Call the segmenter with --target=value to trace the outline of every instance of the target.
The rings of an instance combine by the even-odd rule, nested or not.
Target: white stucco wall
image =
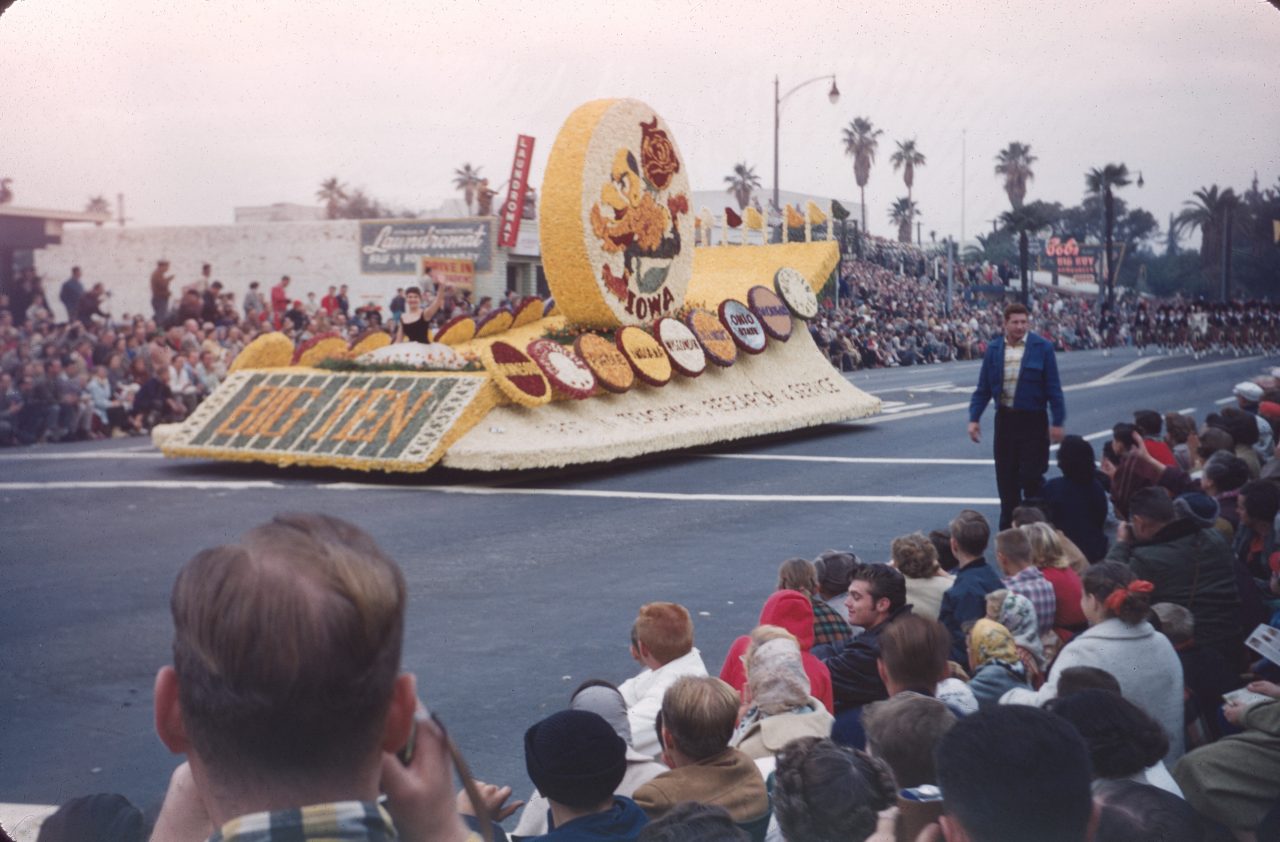
[[[56,293],[74,265],[80,265],[87,285],[101,281],[112,294],[109,311],[118,316],[127,313],[151,313],[149,278],[159,258],[169,259],[174,277],[172,306],[176,306],[181,287],[197,281],[202,263],[212,263],[212,277],[222,282],[241,303],[251,281],[257,280],[264,295],[286,274],[291,277],[290,294],[303,301],[309,291],[322,299],[329,285],[348,284],[353,308],[370,299],[386,308],[396,288],[416,283],[413,275],[360,275],[358,220],[333,221],[165,227],[66,227],[62,244],[35,252],[35,264],[57,316],[64,316]],[[506,287],[506,251],[499,248],[493,257],[491,273],[476,277],[476,296],[504,294]]]

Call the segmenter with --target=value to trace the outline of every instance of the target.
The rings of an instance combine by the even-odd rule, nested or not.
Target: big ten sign
[[[448,258],[472,261],[475,273],[485,274],[491,271],[493,247],[493,218],[466,218],[443,220],[379,220],[360,223],[360,265],[362,274],[415,274],[418,270],[417,262],[420,257]]]
[[[240,452],[247,458],[285,464],[311,462],[403,470],[424,469],[439,457],[443,440],[484,388],[488,378],[474,375],[435,375],[400,373],[333,373],[259,370],[235,373],[164,446],[182,455],[218,455]]]
[[[1055,264],[1059,275],[1085,280],[1094,280],[1097,276],[1098,260],[1102,249],[1096,245],[1082,245],[1074,237],[1063,240],[1058,237],[1051,237],[1045,244],[1044,254],[1051,266]]]
[[[475,268],[473,261],[458,259],[437,258],[421,257],[419,261],[419,278],[425,278],[429,272],[432,281],[438,286],[444,284],[462,290],[474,290]]]

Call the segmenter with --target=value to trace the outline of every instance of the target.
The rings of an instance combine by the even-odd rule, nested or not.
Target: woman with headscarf
[[[1094,452],[1091,444],[1078,435],[1065,436],[1059,448],[1057,462],[1063,476],[1045,482],[1042,492],[1050,521],[1076,545],[1091,563],[1104,559],[1108,548],[1108,541],[1103,530],[1108,512],[1106,492],[1098,479]]]
[[[791,635],[778,627],[763,626],[752,632],[753,641],[744,658],[747,680],[742,692],[744,711],[729,744],[755,759],[771,758],[791,740],[804,736],[829,737],[834,720],[821,701],[812,696],[801,658],[801,648]]]
[[[987,594],[987,617],[1005,627],[1009,632],[1016,646],[1019,660],[1024,667],[1028,684],[1033,689],[1038,689],[1044,681],[1044,672],[1047,661],[1042,641],[1038,631],[1038,623],[1034,607],[1026,596],[1002,589]]]
[[[978,702],[980,710],[999,704],[1002,695],[1015,687],[1029,688],[1027,671],[1012,635],[1002,624],[990,619],[983,618],[976,621],[969,634],[969,660],[973,671],[968,686]]]
[[[631,735],[625,700],[615,686],[606,681],[594,679],[585,682],[576,689],[570,701],[570,709],[595,713],[602,717],[626,743],[626,771],[614,794],[629,797],[642,785],[667,770],[666,766],[636,751],[631,746]],[[550,805],[545,796],[535,789],[528,800],[512,835],[518,837],[534,837],[546,834],[549,829],[548,816]]]

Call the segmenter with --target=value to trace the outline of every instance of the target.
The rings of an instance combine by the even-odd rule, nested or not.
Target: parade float
[[[226,379],[183,424],[158,427],[152,437],[165,455],[410,473],[436,466],[485,471],[562,467],[672,451],[863,417],[879,412],[879,401],[850,385],[817,348],[803,322],[818,316],[818,293],[837,265],[840,253],[833,239],[816,240],[810,227],[811,207],[799,242],[710,245],[713,217],[690,209],[689,177],[669,128],[655,111],[637,100],[612,99],[589,102],[571,114],[557,137],[547,164],[540,205],[542,257],[552,300],[526,299],[515,311],[501,310],[479,321],[464,315],[439,326],[430,344],[392,343],[386,332],[372,332],[349,344],[339,336],[317,337],[299,348],[279,332],[260,336],[239,355]]]

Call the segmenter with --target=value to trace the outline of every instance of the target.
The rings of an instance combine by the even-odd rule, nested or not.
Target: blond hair
[[[1032,560],[1036,567],[1064,569],[1069,566],[1065,550],[1055,529],[1047,523],[1037,522],[1018,527],[1025,533],[1030,545]]]

